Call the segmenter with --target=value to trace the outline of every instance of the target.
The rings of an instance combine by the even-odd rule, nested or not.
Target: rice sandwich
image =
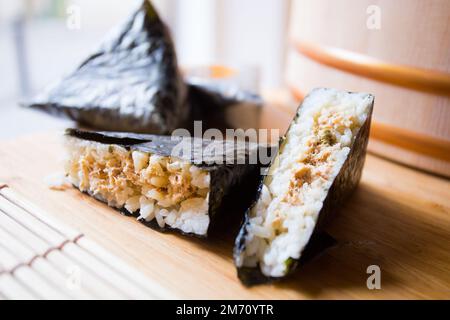
[[[31,108],[74,120],[86,127],[98,130],[119,131],[127,131],[158,134],[168,134],[182,125],[190,117],[187,99],[188,90],[178,69],[175,49],[168,29],[158,15],[149,0],[141,0],[140,4],[125,22],[114,29],[86,59],[72,72],[59,81],[49,87],[25,104]]]
[[[345,92],[332,89],[320,88],[312,91],[305,99],[299,108],[286,134],[281,140],[278,152],[261,184],[257,199],[248,211],[244,222],[235,243],[234,258],[239,278],[246,284],[254,284],[284,277],[295,269],[302,256],[311,244],[313,237],[321,230],[326,217],[338,208],[341,203],[356,187],[360,179],[364,162],[374,98],[371,94]]]
[[[85,127],[95,130],[100,130],[158,134],[171,134],[175,129],[184,128],[193,132],[194,121],[202,121],[203,129],[216,128],[224,131],[229,128],[240,128],[244,129],[257,127],[262,101],[260,97],[233,85],[220,84],[196,78],[189,78],[185,81],[178,67],[177,58],[170,32],[149,0],[141,0],[140,5],[123,24],[114,29],[84,61],[69,74],[45,89],[29,101],[23,103],[28,107],[43,111],[52,115],[68,118]]]
[[[158,229],[171,229],[187,234],[206,237],[212,221],[218,214],[225,200],[236,195],[242,199],[242,186],[246,185],[247,193],[257,189],[260,166],[256,162],[258,148],[256,144],[206,140],[201,139],[112,132],[98,132],[68,129],[65,138],[65,144],[67,151],[65,170],[69,180],[74,186],[101,201],[128,214],[136,215],[141,222]],[[251,201],[249,197],[247,208]]]

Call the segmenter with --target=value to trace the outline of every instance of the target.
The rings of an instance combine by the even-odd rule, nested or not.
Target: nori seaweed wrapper
[[[168,133],[182,124],[187,118],[189,110],[186,104],[187,90],[178,69],[175,50],[168,30],[149,1],[144,1],[128,20],[103,41],[98,50],[94,52],[73,72],[25,105],[74,120],[81,125],[99,130],[127,131],[163,134]]]
[[[208,233],[219,224],[227,223],[227,212],[223,212],[224,202],[233,203],[233,208],[241,208],[242,212],[237,214],[242,216],[245,210],[254,199],[260,179],[260,172],[262,165],[258,160],[258,153],[267,148],[254,143],[242,142],[238,144],[232,141],[216,141],[193,138],[117,132],[100,132],[75,129],[66,129],[66,135],[84,140],[122,146],[129,150],[135,150],[173,158],[175,147],[177,151],[188,145],[191,153],[183,153],[175,152],[177,158],[183,159],[200,168],[206,170],[210,173],[210,186],[208,214],[210,218]],[[148,222],[141,220],[145,225],[161,231],[172,230],[183,233],[180,229],[172,229],[168,226],[162,230],[154,220]],[[209,152],[212,141],[216,147],[213,152]],[[189,233],[189,235],[200,236],[196,234]]]
[[[269,277],[263,274],[259,268],[259,264],[255,267],[237,267],[237,274],[242,283],[249,286],[270,282],[278,281],[293,273],[297,267],[308,262],[321,254],[325,250],[335,245],[338,242],[326,232],[324,228],[356,188],[361,178],[364,165],[369,136],[371,119],[374,101],[374,97],[370,95],[371,99],[370,108],[368,115],[364,123],[359,130],[350,148],[350,151],[343,165],[328,191],[322,207],[318,215],[318,219],[313,232],[299,259],[290,258],[287,265],[288,272],[282,277]],[[261,180],[255,200],[246,213],[238,235],[235,240],[234,255],[237,256],[245,249],[245,240],[247,235],[247,231],[246,227],[249,223],[250,211],[256,203],[260,195],[262,186],[266,177]],[[301,104],[298,109],[294,118],[285,135],[281,138],[279,143],[278,154],[282,154],[286,141],[286,137],[292,125],[299,116]],[[274,156],[272,163],[277,159]]]
[[[258,95],[240,88],[236,85],[210,82],[200,79],[191,78],[187,79],[188,87],[188,98],[190,109],[190,113],[186,127],[192,133],[194,121],[202,121],[202,130],[213,128],[219,129],[222,133],[227,129],[241,129],[258,128],[263,103],[262,98]]]

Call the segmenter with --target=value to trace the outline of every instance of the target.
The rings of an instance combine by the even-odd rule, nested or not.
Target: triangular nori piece
[[[136,132],[142,132],[162,134],[170,132],[184,122],[189,113],[186,104],[186,87],[178,71],[175,50],[168,31],[149,1],[143,1],[137,11],[122,25],[103,41],[98,50],[93,53],[73,72],[38,96],[28,106],[75,120],[79,123],[97,129],[123,131],[132,130]]]

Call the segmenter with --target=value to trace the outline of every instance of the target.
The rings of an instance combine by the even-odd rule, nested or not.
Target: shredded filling
[[[66,172],[71,183],[83,191],[106,203],[110,206],[120,209],[124,208],[130,213],[139,212],[139,218],[149,222],[155,219],[160,227],[164,228],[166,224],[172,228],[180,229],[184,232],[202,235],[206,234],[209,223],[208,204],[210,185],[210,173],[179,158],[166,157],[139,151],[128,150],[120,146],[104,144],[69,137],[66,144],[70,154],[66,163]]]

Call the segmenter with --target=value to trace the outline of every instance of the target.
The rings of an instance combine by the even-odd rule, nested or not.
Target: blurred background
[[[14,136],[18,130],[32,130],[45,124],[53,124],[55,120],[39,115],[25,117],[28,125],[13,124],[12,117],[20,117],[24,111],[16,108],[18,99],[31,95],[75,68],[96,46],[105,34],[113,27],[125,19],[141,1],[99,0],[94,1],[82,0],[20,0],[14,1],[0,0],[0,99],[1,137]],[[263,88],[280,86],[285,55],[289,0],[249,0],[245,1],[233,0],[158,0],[153,2],[163,20],[169,25],[176,47],[180,66],[184,68],[199,67],[209,65],[226,65],[234,69],[244,70],[242,80],[243,86],[256,92]],[[80,19],[76,19],[78,12]]]
[[[205,74],[205,67],[218,66],[215,70],[246,89],[262,94],[266,100],[278,105],[291,117],[300,100],[314,87],[334,87],[347,90],[375,93],[376,99],[369,149],[373,152],[400,162],[450,177],[450,1],[446,0],[222,0],[153,0],[161,17],[170,28],[175,43],[180,67],[187,74]],[[75,68],[99,43],[112,27],[124,20],[141,1],[99,0],[0,0],[0,139],[49,128],[64,127],[66,123],[38,113],[18,108],[18,101],[32,95]],[[271,126],[278,126],[275,116],[270,116]]]

